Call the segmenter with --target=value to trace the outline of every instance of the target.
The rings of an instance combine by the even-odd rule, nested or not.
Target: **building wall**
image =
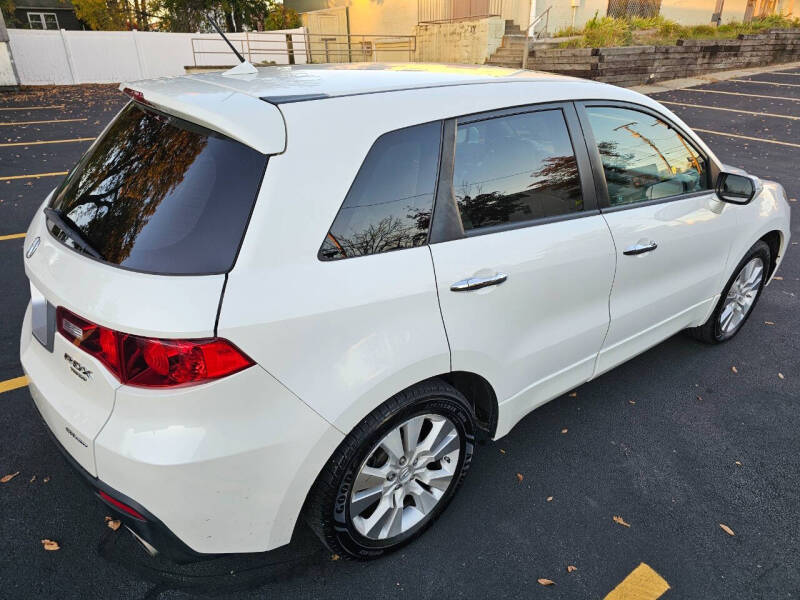
[[[666,18],[685,25],[693,25],[710,24],[715,5],[715,0],[662,0],[660,14]],[[572,0],[553,0],[550,15],[548,31],[552,33],[572,25]],[[605,16],[608,5],[608,0],[579,0],[575,13],[575,27],[581,27],[596,14],[601,17]],[[723,23],[733,21],[743,21],[747,0],[725,0],[722,17]],[[777,11],[783,14],[792,14],[794,6],[794,0],[778,0]],[[537,0],[538,13],[546,8],[548,0]]]
[[[498,16],[492,17],[476,18],[444,23],[422,23],[417,25],[415,31],[417,48],[416,60],[420,62],[436,62],[454,64],[484,64],[487,60],[501,44],[505,28],[504,20]]]
[[[58,21],[59,29],[72,30],[83,30],[87,28],[84,25],[77,17],[73,9],[53,8],[16,8],[14,15],[18,22],[16,27],[25,29],[29,28],[28,12],[39,13],[55,13]]]

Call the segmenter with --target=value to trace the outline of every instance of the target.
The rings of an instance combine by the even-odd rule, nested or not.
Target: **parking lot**
[[[291,545],[270,553],[220,557],[185,567],[147,556],[128,533],[109,529],[103,519],[108,513],[72,471],[49,438],[29,396],[18,359],[18,335],[29,294],[23,267],[24,232],[36,209],[126,100],[115,86],[79,86],[0,94],[0,266],[0,475],[20,473],[0,487],[0,596],[11,598],[50,596],[65,598],[320,597],[603,598],[618,586],[616,598],[655,599],[669,586],[664,598],[800,598],[800,433],[800,249],[800,210],[793,204],[793,246],[741,334],[728,343],[710,348],[681,334],[529,415],[505,439],[479,446],[465,485],[436,525],[418,541],[391,556],[369,564],[337,560],[299,523]],[[800,196],[800,66],[654,95],[698,131],[723,162],[782,183],[793,203]],[[42,539],[58,541],[59,551],[45,552]]]

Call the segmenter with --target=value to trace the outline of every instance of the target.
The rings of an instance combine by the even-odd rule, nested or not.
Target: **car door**
[[[683,132],[664,115],[642,107],[623,103],[585,102],[577,105],[594,168],[601,210],[613,236],[617,254],[617,267],[610,299],[611,324],[598,360],[596,374],[601,373],[656,344],[680,330],[703,322],[714,304],[722,286],[722,273],[735,231],[736,210],[718,199],[713,189],[715,165],[696,146],[689,135]]]
[[[525,414],[542,403],[589,379],[609,323],[608,300],[614,269],[614,249],[610,233],[596,206],[590,164],[572,103],[535,106],[460,118],[446,123],[444,148],[431,234],[431,246],[442,314],[451,351],[452,370],[479,373],[494,387],[500,407],[496,435],[502,436]]]

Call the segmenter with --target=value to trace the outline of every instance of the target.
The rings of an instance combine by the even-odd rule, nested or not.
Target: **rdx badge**
[[[64,358],[70,366],[70,370],[78,377],[85,381],[92,377],[92,372],[86,368],[77,361],[71,357],[68,353],[64,353]]]

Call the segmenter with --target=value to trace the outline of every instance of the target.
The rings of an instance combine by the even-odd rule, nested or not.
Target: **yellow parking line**
[[[800,84],[793,84],[783,83],[764,81],[754,80],[734,79],[730,79],[726,81],[734,82],[749,83],[754,83],[770,85],[776,86],[795,87],[800,87]]]
[[[24,233],[17,233],[19,234],[14,234],[4,235],[0,236],[0,241],[4,241],[8,240],[24,238],[27,235]]]
[[[0,381],[0,393],[2,393],[23,387],[27,386],[29,382],[27,375],[3,381]]]
[[[800,144],[762,138],[753,137],[716,131],[696,128],[692,128],[694,132],[706,133],[728,137],[772,144],[780,145],[797,148],[800,148]]]
[[[780,118],[794,120],[800,120],[800,116],[783,115],[774,113],[766,113],[730,108],[718,107],[685,103],[668,101],[660,101],[662,104],[698,108],[713,110],[739,113],[760,116]]]
[[[0,147],[30,146],[35,145],[68,143],[79,142],[92,141],[97,138],[90,137],[85,138],[79,138],[59,140],[38,141],[28,142],[0,143]]]
[[[13,122],[0,122],[0,126],[23,126],[39,124],[62,123],[72,122],[87,121],[89,118],[76,118],[74,119],[61,119],[49,120],[35,121]]]
[[[779,97],[766,95],[746,94],[747,93],[733,92],[707,89],[685,88],[678,91],[684,91],[706,93],[711,93],[728,95],[741,96],[753,98],[771,99],[774,100],[791,101],[800,102],[800,98],[788,97]]]
[[[19,107],[4,107],[0,108],[0,111],[28,110],[58,109],[61,109],[65,107],[63,103],[62,105],[51,105],[41,106]]]
[[[604,598],[604,600],[655,600],[663,595],[670,587],[668,583],[661,576],[645,563],[642,563],[637,567]]]
[[[0,181],[4,181],[21,179],[30,178],[35,178],[66,175],[69,173],[66,171],[62,172],[57,172],[34,174],[8,176],[0,177]]]

